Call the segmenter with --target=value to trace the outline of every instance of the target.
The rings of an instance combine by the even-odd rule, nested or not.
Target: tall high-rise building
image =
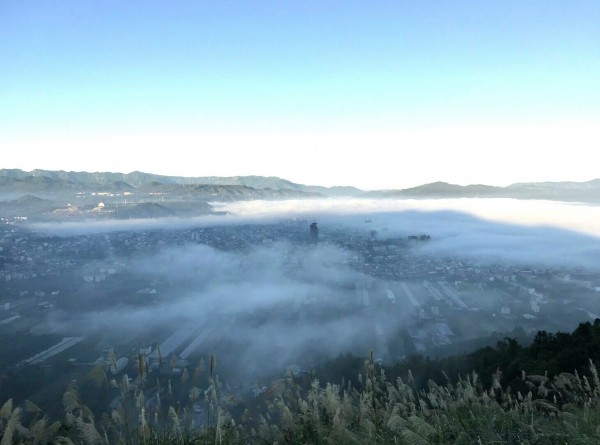
[[[309,237],[310,243],[314,244],[318,243],[318,231],[317,224],[318,223],[314,222],[310,224],[310,239]]]

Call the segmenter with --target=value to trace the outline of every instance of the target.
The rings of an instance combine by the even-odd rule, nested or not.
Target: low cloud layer
[[[287,218],[317,219],[323,234],[332,229],[351,230],[364,235],[375,229],[382,238],[405,238],[411,234],[428,233],[433,239],[419,251],[425,254],[470,258],[485,262],[529,263],[533,265],[596,268],[600,258],[600,206],[564,202],[505,199],[398,200],[376,199],[315,199],[306,200],[262,201],[258,200],[227,203],[211,203],[216,209],[228,213],[224,215],[192,218],[170,218],[142,220],[31,224],[34,229],[61,236],[159,229],[184,229],[222,225],[274,223]]]
[[[160,343],[175,331],[188,331],[196,337],[205,337],[194,352],[205,353],[216,352],[224,358],[248,369],[238,373],[238,377],[257,379],[268,371],[280,370],[295,363],[311,351],[318,349],[319,356],[332,356],[349,350],[363,355],[369,349],[374,320],[355,310],[354,284],[362,276],[348,266],[349,252],[330,245],[300,246],[282,242],[254,248],[245,253],[223,252],[204,245],[197,245],[168,249],[149,257],[131,261],[130,273],[156,283],[169,281],[168,290],[150,303],[137,305],[118,300],[107,303],[104,309],[80,313],[63,325],[64,329],[88,334],[107,333],[114,338],[145,337]],[[380,318],[382,323],[387,323],[386,331],[403,324],[403,317],[409,316],[399,311],[391,320]]]
[[[190,339],[182,341],[182,348],[198,338],[194,351],[205,354],[216,351],[242,379],[260,379],[266,370],[277,370],[316,355],[329,357],[350,351],[363,355],[379,341],[378,350],[384,350],[387,342],[398,342],[399,330],[418,319],[417,310],[401,297],[393,311],[384,306],[364,308],[357,300],[356,284],[370,279],[351,267],[353,253],[326,241],[341,233],[369,237],[374,230],[378,239],[395,238],[406,239],[408,235],[426,233],[432,240],[410,246],[412,254],[470,259],[478,262],[534,266],[600,269],[600,208],[594,206],[533,201],[497,200],[438,200],[424,201],[402,200],[310,200],[306,201],[256,201],[214,204],[229,215],[191,219],[138,220],[87,224],[35,225],[36,229],[64,236],[92,233],[162,229],[181,229],[246,223],[265,224],[293,218],[305,220],[308,238],[308,220],[317,219],[323,243],[315,246],[276,240],[263,245],[248,246],[242,251],[223,251],[200,244],[166,247],[150,255],[114,259],[126,263],[128,272],[140,282],[159,289],[158,295],[142,303],[125,293],[103,303],[103,308],[78,312],[63,326],[65,330],[92,334],[107,333],[114,338],[137,338],[139,342],[163,342],[176,331],[189,332]],[[384,286],[376,290],[382,299],[386,299]]]
[[[386,214],[410,211],[427,212],[449,212],[464,213],[487,221],[528,226],[546,226],[576,231],[600,237],[600,206],[589,204],[553,201],[506,199],[502,198],[486,199],[464,198],[460,199],[337,199],[326,199],[274,201],[253,200],[228,203],[212,203],[218,210],[225,211],[238,217],[272,217],[292,215],[336,215],[340,216],[353,215]]]
[[[424,233],[430,234],[434,240],[420,247],[419,252],[423,254],[475,259],[485,263],[513,263],[544,266],[579,267],[595,269],[600,267],[600,207],[594,205],[548,201],[504,199],[401,200],[372,200],[354,199],[340,200],[331,199],[278,202],[266,201],[239,202],[217,205],[222,210],[241,218],[264,217],[269,219],[291,215],[318,219],[323,230],[333,226],[365,233],[376,229],[380,238],[405,238],[410,235]]]

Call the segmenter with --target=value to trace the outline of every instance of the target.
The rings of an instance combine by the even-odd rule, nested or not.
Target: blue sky
[[[137,170],[186,175],[271,174],[306,183],[353,184],[367,188],[407,186],[432,181],[506,183],[529,180],[590,179],[598,175],[587,161],[600,146],[600,2],[594,1],[310,1],[63,1],[2,1],[0,5],[0,148],[4,154],[1,167],[128,171]]]

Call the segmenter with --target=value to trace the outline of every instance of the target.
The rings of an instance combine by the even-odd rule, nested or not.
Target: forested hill
[[[441,384],[446,382],[447,377],[453,381],[474,371],[480,375],[485,384],[489,385],[494,373],[500,369],[502,376],[501,383],[515,388],[521,384],[522,373],[553,376],[565,372],[572,373],[576,370],[588,372],[591,359],[596,364],[600,363],[600,319],[596,319],[593,323],[588,322],[582,323],[571,333],[549,333],[545,331],[539,331],[529,346],[522,346],[516,339],[507,337],[494,347],[485,347],[461,356],[452,356],[438,360],[416,355],[408,358],[402,362],[392,366],[383,366],[390,379],[399,376],[405,379],[409,369],[419,384],[425,385],[427,381],[432,380]],[[362,370],[365,360],[348,354],[330,361],[317,372],[322,380],[338,383],[343,379],[354,379]]]
[[[598,444],[600,440],[600,382],[597,369],[590,361],[598,361],[600,349],[600,319],[593,323],[583,323],[571,334],[539,332],[530,346],[522,347],[513,339],[506,338],[494,348],[482,348],[468,355],[435,361],[414,357],[397,366],[378,369],[371,352],[369,359],[346,356],[339,357],[314,373],[289,375],[272,382],[270,386],[259,386],[254,398],[236,398],[215,374],[216,360],[211,354],[209,368],[200,365],[192,374],[185,369],[179,381],[151,372],[140,357],[139,374],[135,379],[124,373],[120,383],[107,373],[109,368],[96,367],[86,378],[74,380],[63,395],[64,416],[51,423],[39,407],[30,401],[16,403],[11,399],[0,401],[0,434],[3,444],[19,443],[170,444],[289,444],[306,443],[381,444],[398,443],[439,445],[451,443],[461,445],[477,443],[516,444]],[[318,380],[335,371],[339,373],[328,380]],[[106,413],[106,405],[111,399],[116,402]],[[10,376],[5,376],[4,385],[11,385]],[[198,414],[194,424],[190,413]],[[84,403],[94,403],[94,411]]]

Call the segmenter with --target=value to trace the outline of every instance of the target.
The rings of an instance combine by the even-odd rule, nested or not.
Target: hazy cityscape
[[[455,201],[423,199],[403,210],[391,211],[409,201],[396,200],[364,201],[363,208],[347,210],[361,201],[336,198],[267,201],[233,200],[209,202],[192,216],[114,219],[114,208],[126,197],[133,202],[136,195],[74,192],[75,199],[88,200],[70,212],[50,208],[43,213],[34,205],[18,214],[3,215],[0,242],[1,321],[3,394],[47,406],[58,396],[48,385],[82,378],[99,366],[107,366],[112,376],[135,375],[141,358],[151,371],[167,377],[176,385],[185,369],[193,369],[213,353],[219,358],[221,373],[237,397],[255,397],[257,388],[291,369],[301,375],[342,354],[366,355],[371,349],[379,365],[392,365],[415,355],[435,357],[466,353],[509,336],[528,342],[538,330],[569,331],[583,321],[598,319],[600,270],[582,265],[598,258],[598,241],[564,228],[535,227],[482,219],[463,210]],[[477,207],[520,206],[518,201],[478,200]],[[182,200],[167,193],[159,201],[166,207]],[[529,206],[549,206],[548,202],[530,201]],[[91,212],[83,220],[80,209],[87,206]]]

